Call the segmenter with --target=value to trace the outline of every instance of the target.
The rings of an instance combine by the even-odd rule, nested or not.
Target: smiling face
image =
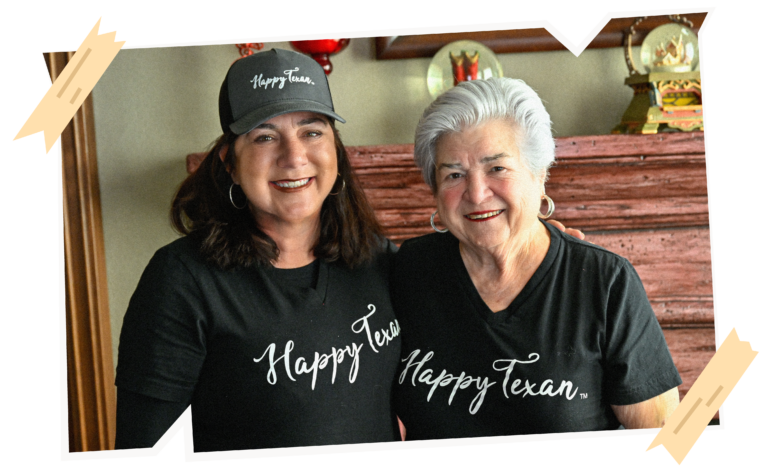
[[[544,173],[537,177],[529,170],[520,156],[513,127],[507,122],[499,120],[490,120],[456,133],[452,133],[442,136],[436,143],[436,199],[440,219],[462,243],[478,250],[490,251],[501,249],[521,238],[525,239],[538,223],[537,215],[544,190]]]
[[[266,231],[288,224],[318,225],[321,207],[337,179],[337,159],[333,132],[329,119],[322,115],[309,112],[291,112],[268,120],[251,131],[238,137],[234,144],[235,166],[231,173],[234,183],[240,185],[248,200],[250,209],[260,227]]]

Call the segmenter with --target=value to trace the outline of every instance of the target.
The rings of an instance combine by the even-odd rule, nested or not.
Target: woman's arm
[[[200,369],[205,359],[207,318],[203,292],[189,269],[190,261],[184,247],[190,241],[177,241],[177,243],[164,247],[153,256],[142,275],[126,312],[121,330],[115,383],[117,387],[116,449],[152,447],[190,404]]]
[[[153,447],[184,411],[189,406],[189,402],[172,402],[146,396],[127,390],[118,388],[117,395],[115,449],[148,448]]]
[[[682,382],[671,355],[661,327],[648,299],[641,281],[634,268],[625,260],[618,269],[611,286],[610,298],[607,303],[606,312],[605,392],[607,401],[623,426],[628,429],[661,427],[679,404],[678,388]]]
[[[668,391],[650,399],[639,403],[627,405],[611,405],[612,408],[617,418],[626,429],[649,428],[658,428],[663,427],[666,421],[679,404],[679,397],[678,390],[676,387]]]

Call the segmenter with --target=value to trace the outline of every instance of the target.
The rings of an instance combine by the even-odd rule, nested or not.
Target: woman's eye
[[[447,175],[446,179],[452,180],[454,179],[458,179],[462,177],[462,174],[460,173],[452,173],[448,175]]]
[[[499,172],[504,170],[504,167],[499,166],[495,166],[491,168],[491,171],[495,172]]]

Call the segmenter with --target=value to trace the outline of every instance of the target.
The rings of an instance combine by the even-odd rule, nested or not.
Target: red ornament
[[[350,39],[325,39],[323,40],[291,41],[291,45],[298,51],[309,55],[321,65],[327,75],[332,72],[332,65],[329,56],[341,52],[349,43]]]
[[[449,55],[452,65],[454,80],[454,86],[463,81],[476,80],[479,78],[478,70],[479,60],[479,52],[475,52],[471,55],[463,49],[460,54],[455,56],[453,52],[449,52]]]
[[[472,56],[467,53],[464,53],[465,59],[467,62],[465,66],[466,70],[467,80],[478,80],[479,78],[478,72],[479,60],[479,52],[475,52]]]
[[[452,64],[452,66],[454,81],[453,85],[455,86],[462,82],[467,80],[466,76],[466,72],[464,66],[464,57],[460,54],[455,56],[453,52],[449,52],[449,56]]]
[[[264,47],[263,43],[245,43],[243,44],[235,44],[239,51],[242,58],[254,54],[254,52],[260,50]]]

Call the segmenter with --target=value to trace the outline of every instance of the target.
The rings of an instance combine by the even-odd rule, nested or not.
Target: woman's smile
[[[314,179],[314,177],[309,177],[296,180],[287,180],[271,181],[270,184],[272,187],[282,192],[291,193],[301,191],[309,186]]]
[[[492,219],[500,215],[505,210],[501,209],[501,210],[486,211],[482,211],[475,213],[467,214],[463,216],[470,221],[476,222],[485,221]]]

